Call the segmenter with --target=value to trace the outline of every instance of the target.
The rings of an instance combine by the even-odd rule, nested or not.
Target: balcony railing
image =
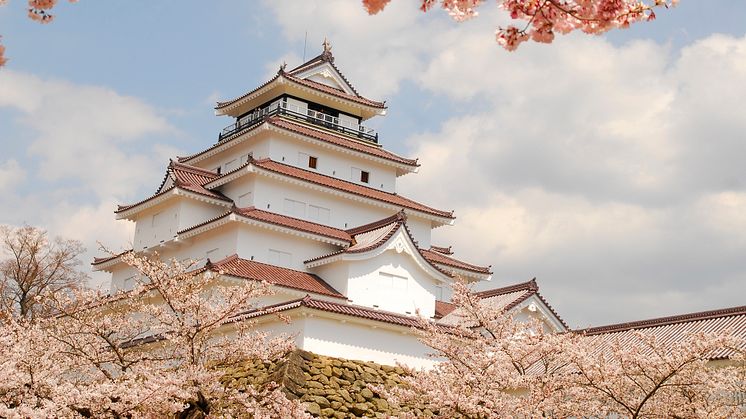
[[[266,117],[274,115],[285,115],[293,118],[298,119],[371,142],[378,143],[378,135],[375,130],[327,114],[284,102],[276,103],[243,116],[234,123],[224,128],[219,135],[219,141],[244,129],[253,126],[260,122]]]

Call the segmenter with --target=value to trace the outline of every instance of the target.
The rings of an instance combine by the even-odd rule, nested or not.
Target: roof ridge
[[[248,217],[245,210],[249,210],[251,212],[258,212],[302,222],[303,223],[309,224],[337,231],[341,233],[347,233],[346,231],[338,228],[323,224],[299,218],[286,215],[257,208],[254,205],[249,207],[242,207],[244,208],[237,207],[233,208],[232,212],[240,216],[244,216]],[[318,234],[326,236],[326,234],[311,232],[310,233],[314,234]],[[269,221],[261,220],[269,223],[276,224]],[[350,237],[350,242],[352,239]]]
[[[402,222],[406,221],[406,215],[402,209],[400,211],[388,217],[378,220],[359,226],[345,230],[344,231],[351,235],[355,235],[360,234],[371,231],[396,222]]]
[[[454,263],[448,263],[440,261],[435,260],[434,262],[454,267],[455,268],[466,269],[470,268],[475,271],[478,271],[484,273],[490,273],[491,265],[486,266],[482,266],[467,262],[453,257],[453,253],[449,254],[445,254],[432,250],[432,245],[430,249],[419,249],[423,252],[426,252],[434,255],[440,258],[443,258],[450,262],[451,261]],[[465,265],[463,266],[455,266],[458,264]]]
[[[535,278],[525,282],[519,283],[504,287],[496,288],[475,293],[476,296],[480,298],[488,298],[509,293],[513,292],[522,291],[538,292],[539,288]]]
[[[187,171],[194,173],[194,172],[206,175],[208,176],[217,177],[218,175],[216,172],[191,165],[177,161],[171,160],[169,166],[178,170],[182,170]]]
[[[667,316],[641,320],[594,327],[579,330],[577,331],[589,335],[615,332],[641,328],[646,328],[669,325],[694,321],[700,321],[723,317],[727,317],[746,314],[746,306],[738,306],[725,308]]]
[[[431,245],[429,249],[430,250],[431,250],[447,256],[452,255],[453,255],[452,246],[446,246],[448,247],[442,246]]]

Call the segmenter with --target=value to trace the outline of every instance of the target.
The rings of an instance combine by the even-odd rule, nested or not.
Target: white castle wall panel
[[[296,138],[290,138],[283,135],[274,134],[270,144],[270,156],[273,160],[320,173],[325,175],[360,184],[388,192],[395,192],[396,184],[396,169],[390,166],[379,164],[373,161],[306,142],[300,141]],[[353,179],[353,167],[362,170],[369,172],[369,183],[360,183],[359,172]],[[299,160],[299,153],[317,157],[318,165],[315,170],[309,168],[307,158]]]
[[[426,368],[434,365],[433,361],[427,358],[428,348],[421,343],[406,329],[390,329],[386,327],[375,327],[371,324],[356,323],[354,318],[344,323],[337,320],[315,316],[304,318],[302,330],[304,336],[301,347],[308,351],[319,354],[336,357],[374,362],[386,365],[396,365],[397,361],[415,368]],[[293,319],[293,324],[298,320]]]
[[[415,315],[418,308],[422,316],[429,318],[434,315],[434,303],[440,285],[418,266],[411,256],[405,253],[398,253],[392,249],[372,259],[349,262],[349,277],[347,297],[355,304],[403,314]]]
[[[303,271],[307,271],[303,262],[308,259],[335,251],[340,248],[335,246],[299,236],[293,236],[250,225],[234,223],[237,228],[237,254],[243,258],[269,264]],[[290,256],[286,259],[276,259],[279,252]]]
[[[336,195],[323,191],[311,189],[305,186],[266,177],[261,175],[256,177],[256,181],[254,185],[254,205],[258,208],[306,219],[308,219],[308,215],[302,215],[298,212],[291,214],[285,212],[285,199],[306,204],[306,213],[309,205],[330,209],[330,226],[342,229],[347,229],[370,223],[390,216],[398,211],[394,208],[386,208]],[[431,223],[427,220],[420,220],[415,216],[410,216],[407,223],[414,226],[413,236],[422,246],[429,246],[430,240],[430,228],[424,227]]]

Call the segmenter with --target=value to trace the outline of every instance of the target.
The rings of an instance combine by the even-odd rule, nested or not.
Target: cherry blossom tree
[[[107,297],[90,290],[67,294],[45,295],[41,301],[57,314],[33,324],[12,317],[0,327],[0,417],[49,417],[52,411],[56,417],[143,417],[164,416],[199,417],[204,416],[305,417],[304,408],[297,402],[288,400],[277,385],[270,383],[261,387],[231,388],[221,382],[226,367],[251,359],[274,360],[292,349],[292,340],[285,336],[271,337],[253,330],[251,322],[240,321],[241,314],[255,307],[257,299],[272,292],[267,284],[254,281],[232,281],[208,269],[194,270],[192,264],[183,265],[176,261],[165,262],[128,253],[121,256],[123,261],[137,270],[142,280],[133,290]]]
[[[500,7],[507,11],[513,20],[522,21],[520,25],[512,25],[496,29],[496,41],[508,51],[513,51],[523,42],[530,39],[542,43],[552,43],[556,33],[565,34],[578,30],[588,34],[600,34],[616,28],[627,28],[631,23],[656,19],[655,9],[663,7],[667,8],[676,4],[679,0],[496,0]],[[468,20],[478,15],[477,8],[483,4],[485,0],[421,0],[420,9],[425,12],[430,10],[438,4],[457,21]],[[369,14],[375,14],[383,10],[390,0],[363,0],[363,5]]]
[[[420,340],[433,350],[433,356],[442,361],[429,370],[412,371],[404,386],[387,389],[375,386],[377,391],[399,403],[427,406],[443,418],[463,416],[480,418],[525,417],[615,417],[644,418],[677,417],[738,417],[744,413],[735,395],[744,394],[746,371],[743,354],[746,342],[725,331],[710,334],[698,333],[685,336],[675,342],[658,340],[654,335],[638,332],[621,337],[587,336],[581,333],[552,333],[537,320],[519,321],[487,304],[471,293],[466,285],[458,283],[453,290],[459,321],[446,328],[421,319]],[[728,360],[713,362],[710,358],[724,350],[730,355]]]
[[[39,296],[74,290],[85,286],[88,277],[77,269],[82,264],[78,257],[85,251],[80,241],[58,238],[50,239],[44,230],[30,226],[16,227],[0,226],[0,305],[4,306],[5,312],[27,319],[32,319],[37,316],[43,307],[36,301]]]
[[[28,0],[28,17],[32,20],[43,24],[51,22],[55,16],[51,12],[58,2],[58,0]],[[0,67],[6,64],[7,60],[4,55],[5,51],[5,47],[0,43]],[[5,5],[8,0],[0,0],[0,6]],[[72,3],[77,2],[77,0],[67,0]]]

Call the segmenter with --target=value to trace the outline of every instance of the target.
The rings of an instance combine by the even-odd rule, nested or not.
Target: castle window
[[[365,171],[355,167],[352,167],[352,175],[351,177],[353,181],[356,181],[364,183],[369,183],[370,179],[370,173],[367,171]]]
[[[305,153],[299,152],[298,164],[301,166],[306,166],[313,169],[316,169],[318,164],[318,158],[315,156],[310,155]]]

